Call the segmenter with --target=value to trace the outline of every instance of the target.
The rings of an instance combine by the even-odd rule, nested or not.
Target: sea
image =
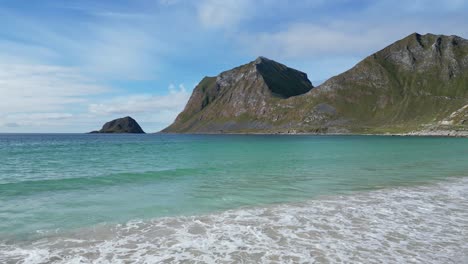
[[[180,135],[158,134],[135,135],[109,134],[0,134],[0,263],[327,263],[468,263],[468,139],[440,137],[268,135]]]

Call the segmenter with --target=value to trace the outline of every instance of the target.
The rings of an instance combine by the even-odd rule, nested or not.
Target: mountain
[[[162,132],[191,133],[249,133],[253,132],[268,133],[403,133],[414,131],[426,131],[451,130],[468,132],[468,50],[468,41],[460,37],[428,34],[424,35],[414,33],[367,57],[351,69],[326,81],[322,84],[314,88],[308,79],[306,74],[265,58],[261,57],[250,63],[222,73],[215,77],[205,77],[195,89],[186,107],[171,126]]]
[[[125,117],[113,120],[104,124],[101,130],[90,132],[93,133],[137,133],[141,134],[145,133],[137,122],[132,118],[128,116],[126,117]]]
[[[307,93],[313,86],[305,73],[292,69],[284,65],[260,56],[252,62],[222,73],[215,77],[205,77],[195,88],[184,110],[170,127],[166,128],[163,132],[215,132],[249,130],[264,130],[273,128],[269,120],[277,103],[292,97]]]

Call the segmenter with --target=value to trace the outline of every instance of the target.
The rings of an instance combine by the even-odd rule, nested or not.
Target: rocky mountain
[[[306,93],[313,88],[305,73],[292,69],[284,65],[260,56],[252,62],[222,73],[215,77],[205,77],[195,88],[184,110],[170,127],[166,128],[163,132],[213,132],[272,129],[273,127],[269,122],[276,104],[283,100]]]
[[[137,122],[132,118],[128,116],[126,117],[125,117],[113,120],[104,124],[101,130],[90,132],[93,133],[141,133],[139,134],[145,133]]]
[[[249,133],[253,132],[268,133],[402,133],[424,130],[445,130],[468,131],[468,40],[460,37],[428,34],[424,35],[414,33],[367,57],[351,69],[337,76],[331,78],[319,86],[314,88],[305,74],[268,59],[261,57],[250,63],[222,73],[215,77],[205,77],[195,89],[186,107],[171,126],[162,132],[195,133]]]

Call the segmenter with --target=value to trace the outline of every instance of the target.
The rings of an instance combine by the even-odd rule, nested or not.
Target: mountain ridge
[[[466,116],[468,101],[468,41],[458,36],[451,36],[414,33],[370,55],[348,70],[327,80],[315,88],[308,79],[306,74],[265,58],[261,57],[249,63],[224,72],[215,77],[206,77],[196,87],[186,107],[172,125],[162,131],[180,133],[386,133],[405,133],[417,130],[432,129],[456,129],[467,131]],[[268,72],[253,71],[249,66],[256,63],[267,66]],[[291,89],[292,93],[286,93],[288,87],[295,87],[296,83],[300,89]],[[283,68],[284,77],[273,69]],[[274,93],[274,89],[279,87],[280,94]],[[457,111],[456,118],[449,117]]]

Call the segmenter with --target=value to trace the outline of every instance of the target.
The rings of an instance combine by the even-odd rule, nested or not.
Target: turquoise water
[[[197,215],[237,208],[306,201],[317,197],[363,192],[400,186],[413,186],[468,176],[468,139],[452,138],[353,136],[188,135],[76,135],[72,134],[16,135],[2,134],[0,138],[0,237],[10,241],[36,238],[46,233],[92,226],[101,223],[122,223],[134,219],[150,219],[165,216]]]

